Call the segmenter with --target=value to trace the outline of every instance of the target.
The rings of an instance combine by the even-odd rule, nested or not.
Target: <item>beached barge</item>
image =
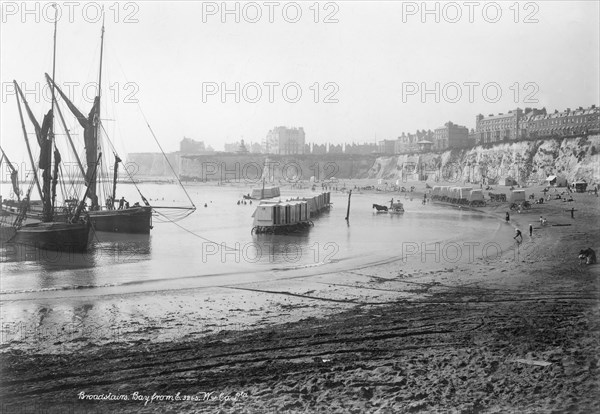
[[[253,215],[254,219],[252,233],[284,234],[308,228],[314,225],[310,219],[326,209],[330,208],[330,193],[326,192],[318,195],[314,197],[275,202],[263,201],[256,209]]]

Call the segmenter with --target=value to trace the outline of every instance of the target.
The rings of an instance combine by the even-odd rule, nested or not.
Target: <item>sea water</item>
[[[483,213],[429,203],[423,204],[422,198],[403,193],[353,193],[350,200],[350,218],[346,221],[348,193],[332,192],[332,209],[312,218],[314,226],[306,230],[286,235],[251,235],[254,211],[259,201],[242,203],[242,195],[251,192],[250,187],[193,184],[185,187],[198,210],[181,221],[171,221],[178,210],[157,209],[150,235],[95,233],[87,254],[53,252],[6,244],[0,249],[1,282],[0,295],[4,300],[29,300],[67,296],[88,296],[195,288],[298,275],[297,271],[325,273],[354,268],[390,259],[403,259],[407,266],[428,268],[500,254],[501,245],[492,241],[496,238],[506,238],[506,227]],[[181,187],[173,184],[148,184],[139,187],[143,194],[155,206],[183,206],[187,201]],[[401,215],[378,213],[372,208],[373,204],[389,205],[392,198],[405,204],[405,213]],[[131,204],[141,200],[135,187],[124,183],[118,190]],[[280,200],[319,194],[309,190],[296,190],[283,187]]]

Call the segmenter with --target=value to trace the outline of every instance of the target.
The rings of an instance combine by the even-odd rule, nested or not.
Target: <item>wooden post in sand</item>
[[[348,202],[347,209],[347,214],[345,218],[345,220],[349,220],[350,207],[350,203],[351,199],[352,190],[349,190]]]

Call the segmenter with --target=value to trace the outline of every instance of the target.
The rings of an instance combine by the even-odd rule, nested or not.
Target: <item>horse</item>
[[[377,209],[378,213],[379,211],[383,211],[387,212],[388,211],[388,207],[386,206],[375,204],[373,204],[372,207],[373,208]]]

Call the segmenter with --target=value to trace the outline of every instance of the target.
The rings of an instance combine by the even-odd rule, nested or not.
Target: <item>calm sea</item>
[[[186,187],[198,210],[175,224],[163,216],[153,218],[154,227],[149,236],[97,233],[87,254],[73,254],[45,251],[5,244],[0,250],[1,287],[0,296],[6,300],[33,299],[61,295],[88,296],[149,291],[158,291],[268,279],[285,271],[327,272],[342,268],[350,268],[400,257],[407,257],[407,265],[426,267],[473,259],[483,255],[495,255],[500,245],[489,240],[506,239],[507,226],[480,213],[432,204],[423,205],[420,198],[411,199],[401,195],[389,193],[352,194],[350,220],[345,220],[348,194],[332,193],[333,208],[314,219],[314,227],[302,232],[289,235],[252,235],[252,215],[257,204],[236,204],[251,189],[199,184]],[[168,206],[185,205],[185,195],[180,187],[170,184],[152,184],[140,186],[143,192],[153,205]],[[402,215],[376,214],[372,208],[373,203],[388,205],[392,197],[404,203],[406,212]],[[119,190],[132,204],[140,198],[133,185],[121,185]],[[318,194],[307,190],[284,189],[281,199]],[[176,211],[158,210],[169,217]]]

